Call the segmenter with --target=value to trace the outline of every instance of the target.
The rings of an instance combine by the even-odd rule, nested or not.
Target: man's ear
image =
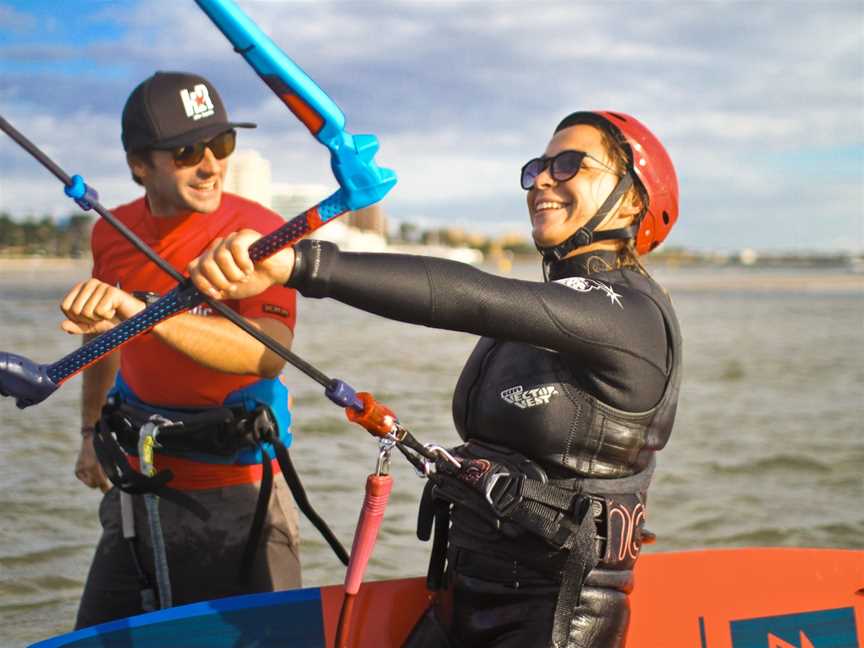
[[[147,154],[131,152],[126,154],[127,164],[134,179],[140,184],[142,184],[142,180],[147,176],[152,168],[152,163]]]

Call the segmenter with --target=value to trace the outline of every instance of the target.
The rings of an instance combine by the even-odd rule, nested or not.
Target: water
[[[649,552],[724,546],[864,547],[864,440],[864,277],[851,275],[790,271],[659,269],[656,275],[672,293],[685,337],[684,384],[676,427],[668,447],[661,453],[650,500],[649,526],[659,537]],[[96,510],[100,495],[81,486],[72,475],[78,444],[78,395],[81,383],[76,377],[40,406],[19,412],[7,398],[0,405],[0,646],[19,646],[69,629],[99,531]],[[327,372],[371,392],[393,408],[421,440],[456,444],[450,417],[450,395],[462,363],[476,340],[470,336],[393,323],[328,301],[301,300],[295,351]],[[324,399],[317,384],[288,368],[295,395],[295,443],[292,454],[312,500],[345,544],[350,544],[367,474],[373,469],[377,451],[373,440]],[[58,298],[87,272],[87,265],[71,263],[56,267],[0,265],[0,347],[47,363],[74,349],[80,341],[59,331]],[[428,548],[414,537],[417,498],[423,483],[399,456],[394,456],[395,488],[367,578],[373,579],[424,574]],[[343,569],[314,530],[304,520],[302,554],[306,586],[341,582]],[[518,276],[536,277],[534,266],[515,269]]]

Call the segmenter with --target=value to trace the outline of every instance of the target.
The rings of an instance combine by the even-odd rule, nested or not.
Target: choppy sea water
[[[833,271],[710,269],[658,269],[655,276],[671,291],[685,337],[684,383],[675,432],[661,455],[651,492],[648,525],[659,537],[647,552],[726,546],[779,546],[864,547],[864,277]],[[23,645],[70,629],[99,529],[96,512],[100,495],[81,486],[72,473],[78,445],[78,395],[81,383],[77,377],[40,405],[20,412],[8,398],[0,403],[0,647]],[[476,340],[471,336],[393,323],[331,302],[301,299],[295,351],[327,372],[371,392],[394,409],[420,440],[456,444],[450,416],[450,395],[463,362]],[[343,420],[343,414],[323,397],[319,386],[289,367],[286,372],[295,394],[295,443],[291,453],[313,502],[345,544],[350,544],[367,474],[373,470],[378,448],[369,436]],[[55,361],[80,343],[59,330],[59,297],[88,271],[85,263],[59,265],[0,264],[0,350],[16,352],[43,363]],[[424,574],[428,548],[415,538],[416,502],[423,483],[397,454],[393,457],[395,488],[367,577],[373,579]],[[309,586],[341,582],[342,567],[306,521],[302,522],[304,583]],[[537,278],[535,266],[516,267],[515,276]]]

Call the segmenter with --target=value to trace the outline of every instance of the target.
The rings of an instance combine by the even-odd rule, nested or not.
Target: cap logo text
[[[191,91],[184,89],[180,90],[180,95],[187,117],[197,120],[214,115],[214,107],[209,95],[208,88],[203,84],[197,84]]]

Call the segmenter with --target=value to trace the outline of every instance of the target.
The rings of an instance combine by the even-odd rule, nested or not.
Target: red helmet
[[[595,114],[603,118],[621,132],[631,149],[632,171],[635,177],[642,185],[648,196],[648,207],[639,224],[635,244],[637,252],[641,255],[650,252],[665,239],[678,218],[679,210],[679,195],[677,177],[673,164],[666,150],[659,140],[640,122],[632,116],[621,113],[596,110]]]

